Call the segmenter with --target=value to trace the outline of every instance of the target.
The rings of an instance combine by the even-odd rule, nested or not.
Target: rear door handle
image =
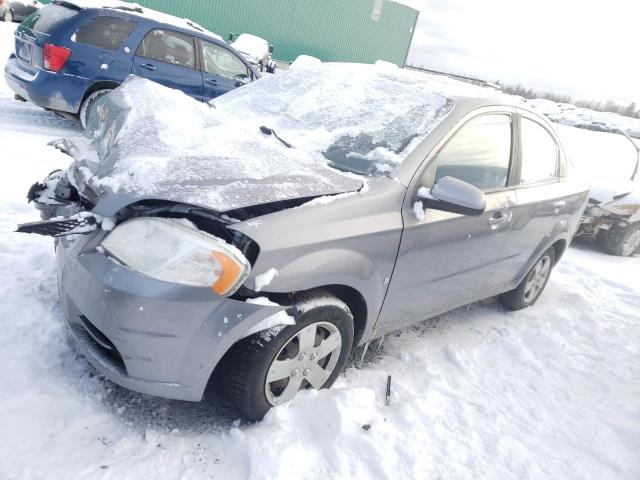
[[[491,227],[492,231],[507,223],[511,221],[512,216],[512,212],[496,212],[493,216],[489,218],[488,223]]]
[[[218,86],[218,81],[216,79],[210,78],[208,79],[206,79],[206,83],[213,86]]]
[[[140,65],[142,69],[143,68],[151,71],[155,71],[156,69],[155,65],[149,63],[145,63]]]
[[[563,210],[566,206],[566,201],[562,200],[561,200],[554,203],[553,204],[554,212],[557,213],[558,213]]]

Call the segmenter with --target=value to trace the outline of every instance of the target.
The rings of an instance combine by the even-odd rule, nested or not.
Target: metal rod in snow
[[[388,406],[390,405],[391,385],[391,376],[390,374],[387,378],[386,392],[385,405]]]

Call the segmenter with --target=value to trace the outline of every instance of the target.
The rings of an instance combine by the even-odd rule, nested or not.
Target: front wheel
[[[499,297],[500,302],[508,309],[514,311],[526,308],[532,305],[538,300],[547,284],[556,258],[555,249],[552,247],[546,250],[523,279],[516,289],[510,291],[502,294]]]
[[[13,13],[10,11],[12,10],[6,9],[3,15],[3,21],[9,23],[13,21]]]
[[[611,255],[627,257],[632,255],[640,251],[640,223],[633,223],[624,227],[616,225],[606,231],[602,231],[599,235],[599,240],[602,247],[605,252]]]
[[[222,366],[221,388],[230,401],[249,419],[260,420],[270,408],[291,400],[299,390],[310,388],[329,388],[334,382],[346,363],[352,347],[354,332],[352,315],[347,305],[327,292],[301,299],[294,307],[295,325],[286,326],[276,333],[268,330],[245,338],[235,345]]]

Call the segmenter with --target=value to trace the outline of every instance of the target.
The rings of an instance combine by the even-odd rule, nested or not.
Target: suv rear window
[[[22,22],[21,27],[25,27],[38,32],[47,34],[64,22],[72,18],[78,13],[77,10],[72,9],[59,5],[54,4],[52,5],[48,5],[38,10],[28,17]]]
[[[90,45],[109,50],[116,50],[121,47],[124,41],[135,28],[135,23],[124,19],[111,17],[97,17],[78,29],[73,38],[74,42]]]

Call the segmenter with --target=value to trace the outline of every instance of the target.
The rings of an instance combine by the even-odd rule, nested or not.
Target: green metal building
[[[390,0],[137,0],[139,4],[183,18],[188,18],[227,39],[229,34],[251,33],[264,38],[274,45],[274,58],[284,61],[290,61],[302,54],[315,56],[324,61],[337,61],[371,63],[381,59],[404,67],[418,16],[418,11]]]

